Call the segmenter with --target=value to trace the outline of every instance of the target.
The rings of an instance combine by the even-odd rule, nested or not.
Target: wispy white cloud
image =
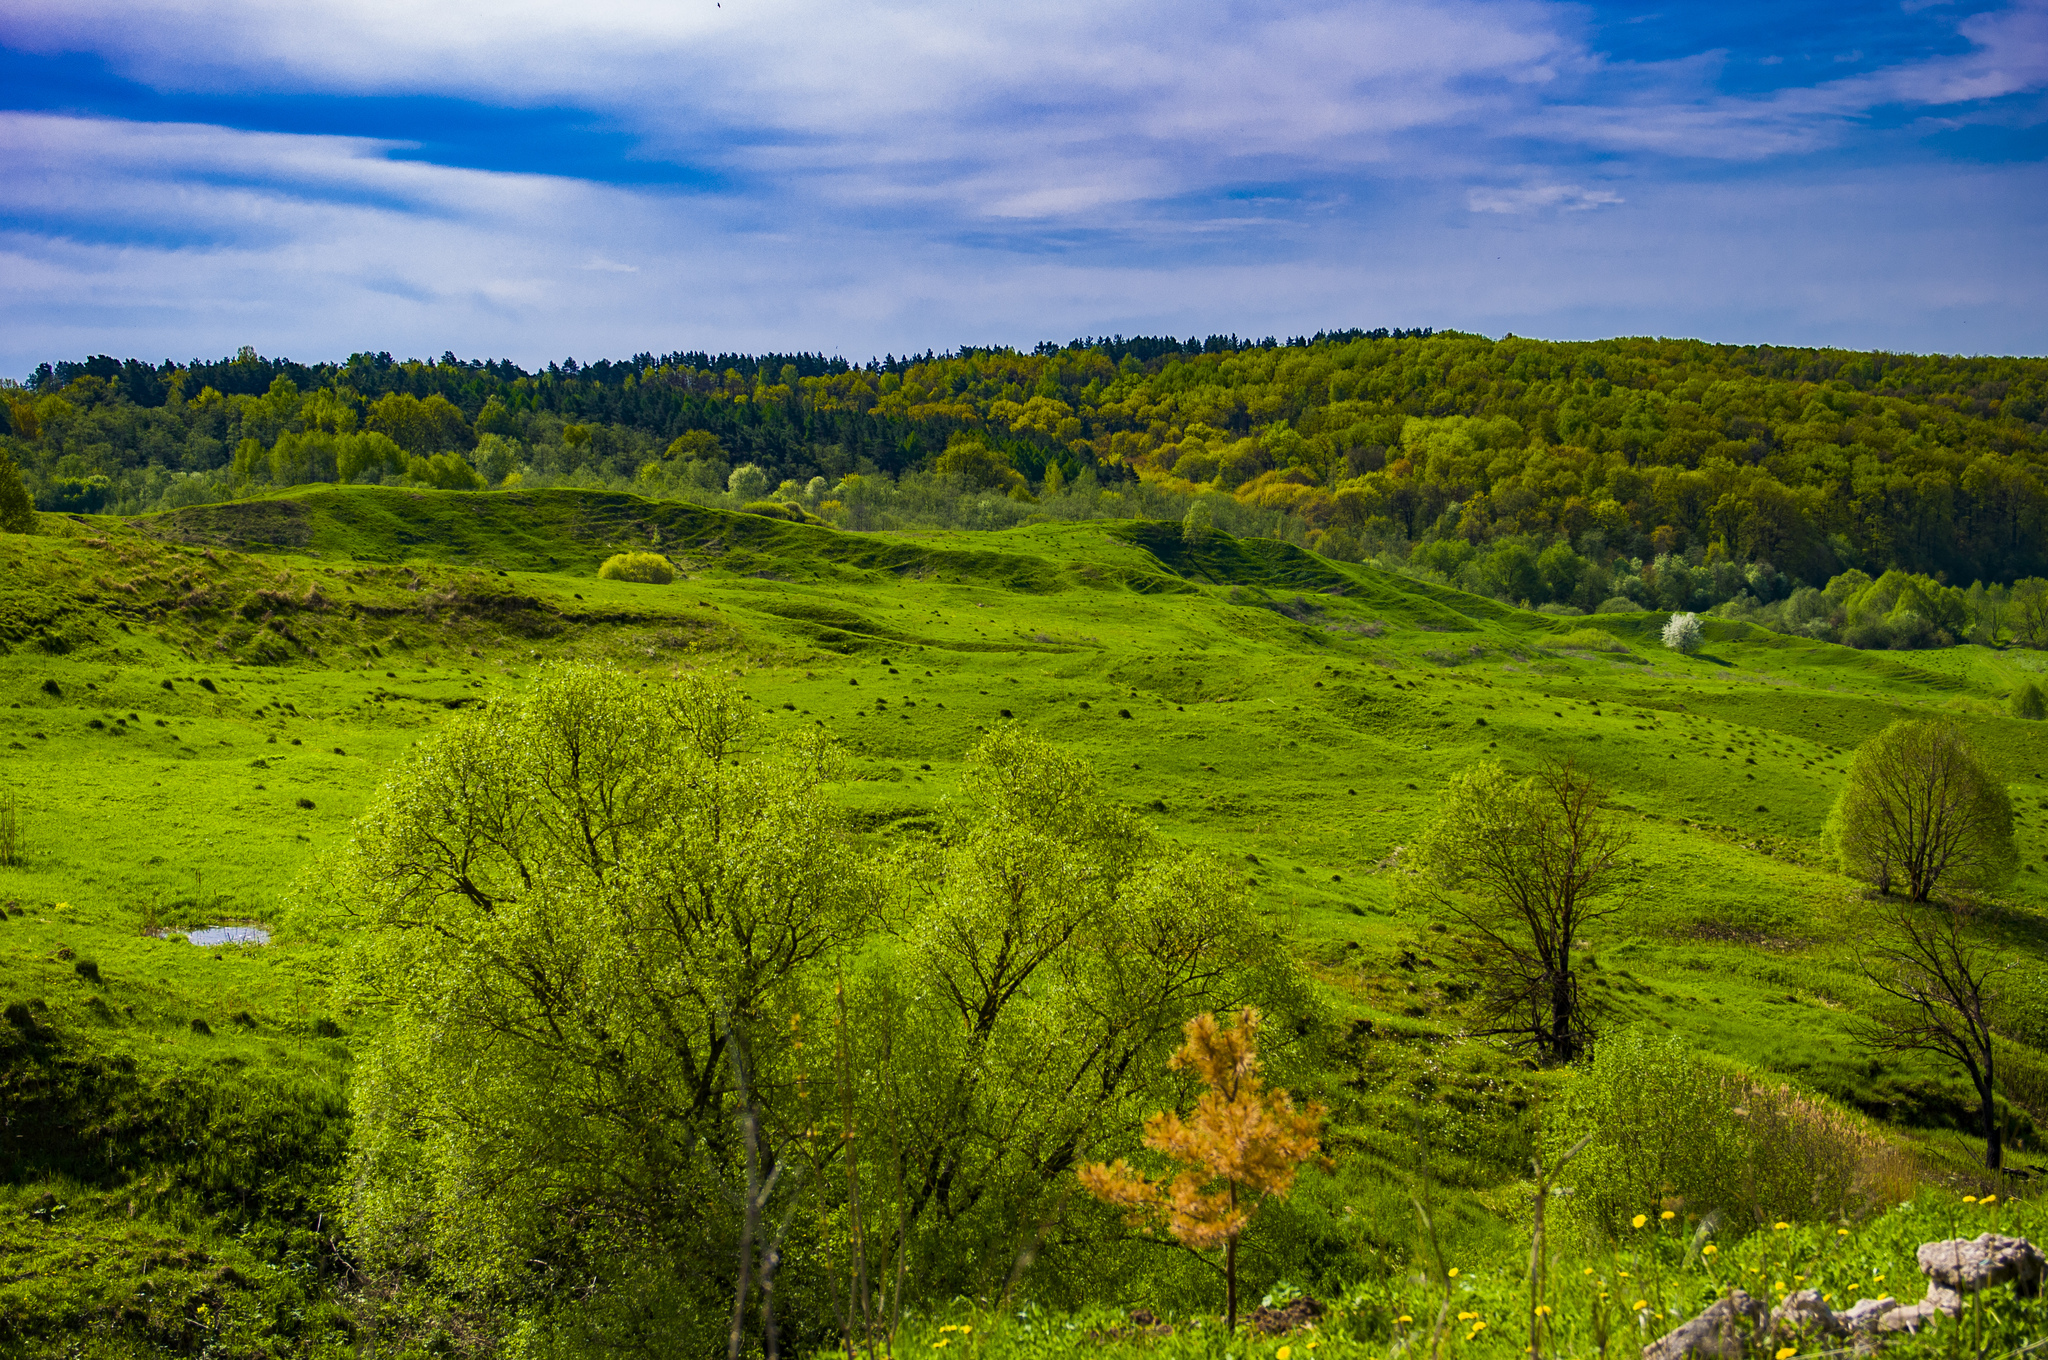
[[[1467,193],[1468,205],[1472,211],[1505,214],[1527,213],[1549,208],[1565,211],[1581,211],[1625,202],[1620,195],[1610,190],[1584,188],[1578,185],[1545,184],[1510,188],[1472,188]]]

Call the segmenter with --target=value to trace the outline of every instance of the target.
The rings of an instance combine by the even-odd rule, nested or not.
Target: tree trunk
[[[745,1193],[734,1308],[729,1333],[728,1360],[739,1360],[745,1322],[745,1311],[752,1268],[752,1257],[759,1214],[759,1172],[757,1160],[757,1124],[754,1112],[750,1108],[742,1114],[746,1169]]]
[[[1995,1088],[1987,1072],[1986,1080],[1980,1086],[1981,1113],[1985,1142],[1985,1167],[1993,1171],[2002,1169],[2002,1134],[1997,1121],[1995,1106]]]
[[[1227,1311],[1227,1334],[1234,1336],[1237,1311],[1237,1283],[1236,1266],[1237,1236],[1233,1233],[1226,1241]]]
[[[1550,1048],[1553,1060],[1561,1063],[1570,1061],[1575,1055],[1575,1045],[1572,1032],[1573,1013],[1571,978],[1567,961],[1553,973],[1552,979]]]
[[[780,1263],[779,1245],[770,1247],[764,1254],[759,1265],[759,1282],[761,1294],[760,1313],[763,1337],[765,1360],[779,1360],[779,1338],[774,1303],[774,1293],[776,1273]]]

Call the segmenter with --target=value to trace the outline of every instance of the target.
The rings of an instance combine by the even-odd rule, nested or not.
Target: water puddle
[[[270,933],[262,928],[243,926],[220,926],[188,932],[185,937],[190,944],[202,947],[209,947],[226,944],[245,945],[266,945],[270,939]]]

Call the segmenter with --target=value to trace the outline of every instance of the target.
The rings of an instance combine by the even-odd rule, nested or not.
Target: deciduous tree
[[[1412,886],[1446,909],[1468,929],[1482,1000],[1495,1032],[1534,1045],[1553,1061],[1568,1062],[1583,1049],[1590,1035],[1571,955],[1587,925],[1619,909],[1618,891],[1631,875],[1630,837],[1601,807],[1601,793],[1590,777],[1567,760],[1518,780],[1497,762],[1488,762],[1452,779],[1435,820],[1414,849]]]
[[[1865,1043],[1879,1052],[1928,1052],[1947,1059],[1963,1069],[1978,1094],[1987,1168],[1996,1170],[2002,1167],[2002,1139],[1996,1112],[1996,1044],[1992,1027],[1996,975],[2004,969],[1995,956],[1967,939],[1968,911],[1963,907],[1894,903],[1884,912],[1882,933],[1863,961],[1865,975],[1887,1000],[1864,1030]]]
[[[2004,787],[1984,766],[1959,726],[1942,719],[1898,720],[1859,747],[1824,831],[1846,870],[1886,894],[1901,886],[1914,902],[1927,902],[1939,892],[1967,892],[1996,889],[2009,879],[2016,865],[2011,801]]]

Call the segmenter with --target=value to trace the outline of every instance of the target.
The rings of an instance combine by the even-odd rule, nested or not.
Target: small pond
[[[191,945],[206,947],[226,944],[247,945],[263,945],[269,943],[270,935],[266,929],[246,926],[219,926],[188,932],[185,937]]]

